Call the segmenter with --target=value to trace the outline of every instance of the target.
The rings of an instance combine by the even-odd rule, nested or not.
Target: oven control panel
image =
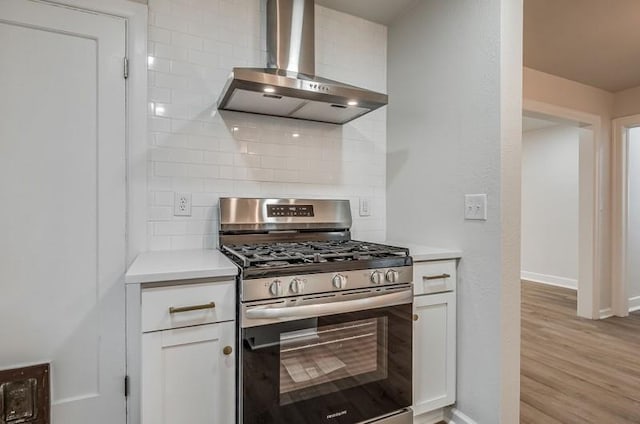
[[[249,301],[318,294],[343,290],[411,283],[413,279],[413,266],[402,266],[400,267],[344,271],[328,273],[323,273],[272,278],[248,279],[242,280],[241,302]]]
[[[313,205],[291,205],[271,204],[267,204],[267,217],[314,217],[314,210]]]

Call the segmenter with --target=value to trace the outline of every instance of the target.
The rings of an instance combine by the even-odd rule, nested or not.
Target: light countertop
[[[199,278],[228,277],[235,277],[238,272],[237,266],[217,249],[196,249],[192,250],[160,251],[142,253],[135,260],[127,272],[125,278],[127,284],[169,281]]]
[[[128,270],[125,277],[125,283],[130,284],[183,280],[199,278],[230,277],[235,277],[238,272],[237,266],[217,249],[194,249],[192,250],[162,251],[148,252],[139,255]],[[409,248],[412,257],[414,262],[460,258],[462,254],[461,250],[439,248],[394,241],[386,241],[385,244]]]
[[[405,247],[410,250],[410,254],[414,261],[414,262],[438,260],[453,259],[457,259],[462,257],[462,251],[457,249],[438,248],[434,247],[418,245],[409,243],[394,241],[385,241],[385,244],[400,247]]]

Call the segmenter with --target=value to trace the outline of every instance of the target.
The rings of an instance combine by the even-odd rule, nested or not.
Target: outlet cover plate
[[[176,192],[174,195],[174,216],[191,216],[192,197],[191,193],[183,192]]]
[[[487,194],[466,194],[465,197],[465,220],[487,220]]]

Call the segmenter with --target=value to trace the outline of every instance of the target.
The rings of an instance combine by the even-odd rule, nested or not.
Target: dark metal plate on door
[[[50,424],[50,396],[49,373],[49,363],[27,367],[0,371],[0,424]]]

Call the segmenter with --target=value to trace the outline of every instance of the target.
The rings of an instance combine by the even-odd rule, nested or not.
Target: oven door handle
[[[401,291],[359,299],[326,303],[312,304],[298,306],[284,307],[254,307],[246,310],[246,317],[250,319],[267,319],[290,318],[303,318],[344,313],[408,303],[412,302],[413,294],[412,289],[410,288]]]

